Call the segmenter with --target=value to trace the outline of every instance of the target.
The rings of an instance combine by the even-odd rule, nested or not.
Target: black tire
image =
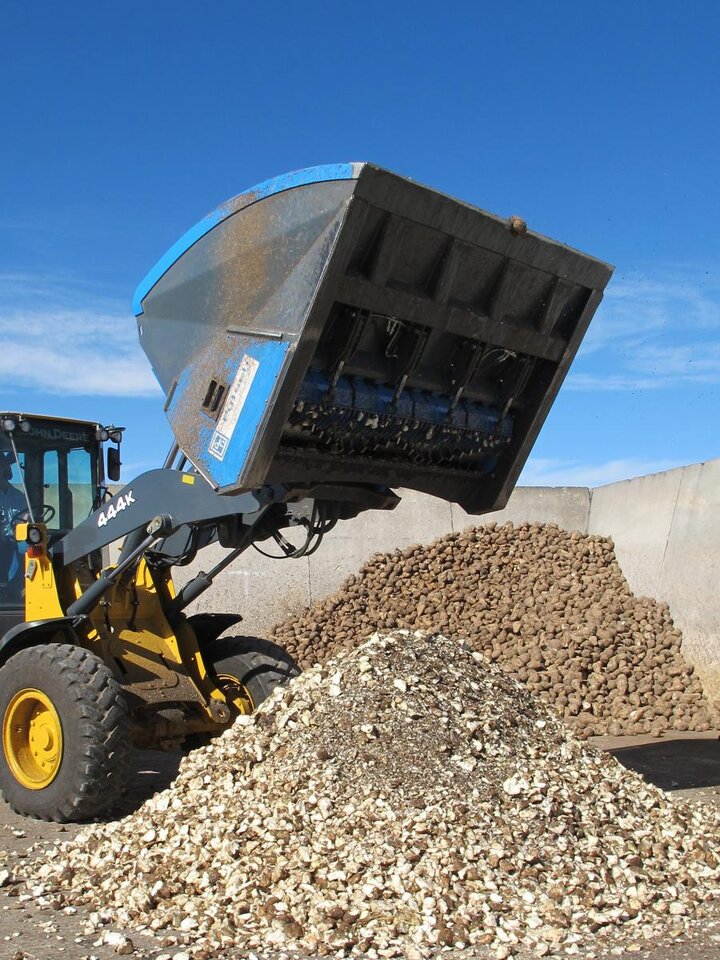
[[[127,784],[132,748],[131,724],[127,702],[122,689],[102,660],[87,650],[71,644],[49,644],[25,649],[13,655],[0,670],[0,720],[3,736],[0,752],[0,790],[5,800],[19,814],[60,822],[81,821],[97,817],[113,809],[118,803]],[[13,773],[6,754],[5,732],[11,703],[25,689],[39,691],[50,700],[59,720],[62,733],[62,746],[59,766],[53,780],[46,787],[34,789],[24,785]]]
[[[225,636],[214,641],[203,651],[207,664],[216,676],[233,676],[250,694],[254,708],[258,707],[272,692],[278,686],[286,683],[301,672],[294,660],[283,648],[265,639],[245,636]]]
[[[281,647],[264,639],[246,636],[225,636],[213,641],[202,649],[206,665],[215,678],[232,678],[249,694],[254,710],[267,698],[275,688],[288,682],[301,672],[293,658]],[[191,750],[208,744],[213,738],[213,734],[190,734],[185,741],[185,749]],[[220,688],[226,690],[226,683],[219,682]],[[238,711],[233,710],[234,717]]]

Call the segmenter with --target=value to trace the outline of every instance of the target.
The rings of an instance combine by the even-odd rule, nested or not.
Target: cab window
[[[36,519],[43,518],[51,530],[69,530],[78,524],[92,512],[97,493],[94,477],[94,467],[93,458],[90,451],[84,447],[64,448],[45,450],[43,454],[41,482],[42,502],[33,503]]]

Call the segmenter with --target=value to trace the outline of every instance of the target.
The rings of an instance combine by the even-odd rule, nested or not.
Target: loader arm
[[[282,502],[288,494],[284,487],[268,486],[257,492],[248,492],[232,497],[221,496],[201,477],[196,474],[164,469],[158,469],[141,474],[66,535],[54,547],[54,554],[67,565],[137,531],[144,531],[156,517],[164,517],[163,534],[168,535],[184,525],[212,524],[232,516],[237,517],[243,526],[253,526],[270,504]]]

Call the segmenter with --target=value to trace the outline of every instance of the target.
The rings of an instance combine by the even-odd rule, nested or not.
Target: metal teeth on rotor
[[[425,420],[399,415],[393,412],[346,407],[333,402],[316,402],[300,399],[295,402],[288,426],[320,445],[341,454],[370,457],[399,456],[417,465],[438,464],[471,465],[473,461],[492,454],[507,444],[509,438],[497,432],[487,433],[465,427],[460,423],[429,423]]]

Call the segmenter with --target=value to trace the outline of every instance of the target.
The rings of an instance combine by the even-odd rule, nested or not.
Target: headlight
[[[35,526],[29,525],[27,533],[27,542],[33,545],[38,545],[42,542],[43,536],[41,530]]]

